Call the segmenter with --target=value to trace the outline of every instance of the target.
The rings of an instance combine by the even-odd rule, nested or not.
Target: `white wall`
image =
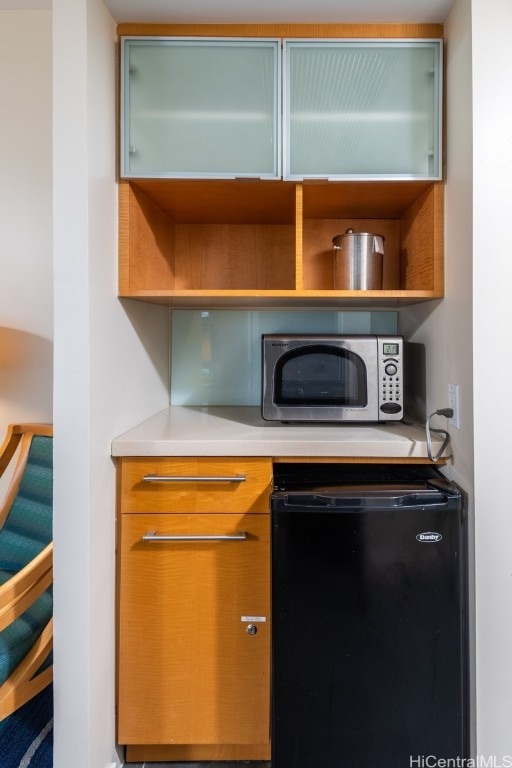
[[[449,428],[453,452],[453,461],[447,470],[471,493],[473,482],[472,353],[471,329],[472,325],[472,174],[471,26],[470,5],[467,0],[456,0],[445,26],[446,90],[447,157],[445,195],[445,296],[444,301],[415,305],[400,312],[399,328],[411,341],[425,345],[426,359],[427,389],[426,414],[448,406],[448,383],[460,384],[461,396],[461,429]],[[432,424],[447,428],[446,419],[437,416]]]
[[[512,754],[512,665],[510,661],[510,639],[512,635],[512,518],[509,501],[512,419],[507,403],[512,362],[511,328],[512,244],[509,233],[512,204],[512,99],[509,92],[512,79],[512,50],[509,39],[512,17],[511,0],[456,0],[446,24],[448,66],[448,160],[446,194],[446,299],[436,307],[425,306],[402,312],[403,322],[415,339],[427,344],[429,381],[428,411],[446,404],[446,384],[461,383],[461,431],[451,429],[455,459],[449,470],[469,492],[474,536],[474,582],[476,637],[471,638],[476,716],[476,741],[473,745],[474,753],[488,760],[495,755],[497,765],[503,764],[503,756]]]
[[[459,429],[449,426],[443,417],[434,417],[432,424],[449,430],[453,458],[444,471],[462,486],[468,495],[469,604],[471,673],[470,687],[471,705],[472,746],[475,750],[475,630],[474,524],[473,369],[473,347],[472,343],[473,305],[472,223],[473,215],[472,93],[471,6],[469,0],[456,0],[445,24],[446,88],[446,136],[447,152],[445,199],[445,299],[440,302],[414,306],[400,312],[400,329],[411,340],[425,346],[427,383],[426,414],[448,406],[448,383],[459,384],[461,396],[460,411],[461,424]]]
[[[478,753],[499,756],[512,754],[512,673],[511,650],[512,624],[512,519],[510,499],[510,485],[512,450],[512,412],[508,403],[512,365],[512,345],[510,339],[512,324],[512,243],[510,236],[512,205],[512,50],[510,43],[510,30],[512,26],[512,3],[508,0],[472,0],[473,36],[474,215],[473,220],[474,262],[474,401],[477,642],[477,689]]]
[[[55,388],[54,395],[55,453],[55,768],[104,768],[114,759],[115,621],[115,482],[114,465],[109,455],[111,438],[168,405],[168,311],[161,307],[119,301],[116,296],[117,244],[117,190],[115,180],[116,93],[115,88],[116,51],[114,23],[101,0],[53,0],[54,67]]]
[[[8,423],[15,421],[52,421],[53,311],[52,266],[52,77],[51,11],[0,11],[0,101],[1,107],[0,134],[0,441]]]

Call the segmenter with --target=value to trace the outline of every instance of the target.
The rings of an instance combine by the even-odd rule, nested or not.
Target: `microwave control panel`
[[[390,419],[403,417],[403,339],[395,337],[387,339],[379,336],[379,411]]]

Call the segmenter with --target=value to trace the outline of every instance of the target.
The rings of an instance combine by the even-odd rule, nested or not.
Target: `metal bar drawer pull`
[[[143,477],[143,482],[219,482],[240,483],[246,481],[246,475],[224,476],[172,476],[148,474]]]
[[[142,536],[142,541],[149,542],[189,541],[243,541],[247,540],[247,533],[244,531],[240,531],[234,534],[186,534],[160,535],[156,534],[156,531],[149,531]]]

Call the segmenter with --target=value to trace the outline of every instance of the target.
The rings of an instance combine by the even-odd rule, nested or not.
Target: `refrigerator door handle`
[[[331,495],[313,494],[309,496],[302,494],[295,497],[294,494],[285,494],[284,504],[287,508],[320,509],[327,510],[331,508],[338,511],[349,510],[353,511],[359,509],[366,511],[388,509],[397,509],[414,507],[433,508],[446,505],[448,498],[446,494],[436,490],[428,490],[420,492],[395,493],[391,492],[387,494],[369,491],[359,491],[356,495],[352,492],[345,494],[343,492]]]

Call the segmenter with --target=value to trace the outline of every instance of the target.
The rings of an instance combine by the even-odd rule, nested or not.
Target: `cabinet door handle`
[[[247,533],[244,531],[240,531],[234,534],[186,534],[160,535],[156,534],[156,531],[149,531],[143,535],[141,540],[147,542],[191,541],[242,541],[247,540]]]
[[[222,483],[226,482],[231,483],[240,483],[246,481],[246,475],[222,476],[172,476],[148,474],[143,477],[143,482],[217,482]]]

